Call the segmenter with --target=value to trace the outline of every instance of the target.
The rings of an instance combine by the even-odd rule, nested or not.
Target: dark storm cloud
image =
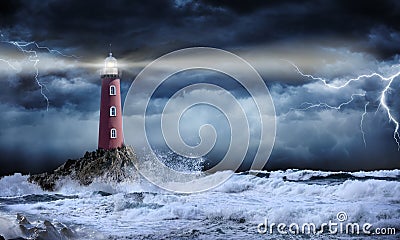
[[[364,146],[360,127],[360,111],[350,110],[346,109],[342,113],[335,111],[318,111],[313,113],[311,118],[309,113],[305,112],[294,118],[279,119],[277,136],[275,148],[268,164],[269,168],[277,169],[282,168],[297,168],[356,171],[361,169],[366,170],[393,168],[399,168],[398,158],[399,154],[396,143],[392,137],[393,133],[393,126],[389,125],[385,114],[375,114],[375,109],[369,108],[363,124],[366,135],[366,146]],[[313,137],[304,137],[310,135]]]
[[[56,109],[52,108],[48,111],[44,108],[41,110],[31,110],[20,107],[15,107],[8,105],[0,104],[0,109],[4,114],[1,115],[0,120],[5,126],[0,131],[1,153],[1,165],[0,174],[8,174],[14,171],[29,173],[44,171],[54,168],[62,163],[68,158],[73,158],[81,155],[86,151],[95,148],[97,133],[97,119],[98,113],[92,113],[90,117],[80,112],[67,109]]]
[[[13,26],[28,29],[33,39],[63,47],[73,46],[87,56],[107,47],[110,42],[115,43],[113,49],[124,55],[146,47],[158,46],[153,51],[157,54],[183,47],[197,45],[207,45],[219,47],[233,46],[240,47],[248,43],[256,44],[280,41],[294,41],[300,38],[314,38],[331,45],[329,38],[338,39],[357,38],[360,42],[360,46],[388,58],[397,49],[396,39],[384,39],[387,43],[383,46],[375,43],[381,41],[376,29],[384,28],[389,32],[395,34],[400,31],[397,21],[400,14],[400,4],[396,1],[304,1],[210,1],[112,1],[74,1],[70,2],[58,1],[47,2],[31,1],[22,4],[8,3],[4,14],[10,19],[15,19]]]
[[[0,17],[2,20],[0,24],[1,28],[2,27],[8,26],[14,23],[16,16],[16,14],[21,7],[22,5],[20,1],[16,0],[17,1],[1,1],[0,6]]]
[[[42,3],[38,1],[31,1],[23,8],[18,12],[18,20],[16,24],[22,27],[28,28],[32,34],[32,38],[38,41],[49,42],[56,41],[58,46],[66,47],[71,45],[76,47],[80,51],[83,56],[91,55],[101,49],[100,51],[108,50],[108,43],[114,43],[113,50],[119,54],[124,55],[136,50],[140,47],[159,45],[177,46],[180,41],[185,42],[188,40],[183,38],[187,35],[186,30],[190,29],[186,22],[192,23],[196,16],[196,12],[189,9],[189,13],[181,9],[175,7],[172,1],[149,1],[145,2],[133,1],[91,1],[75,1],[71,2],[55,1],[48,3]],[[31,16],[36,20],[34,21],[30,18],[26,18],[26,16]],[[174,35],[176,39],[170,37]]]
[[[88,1],[13,1],[8,0],[0,2],[0,40],[5,41],[36,41],[40,44],[80,58],[67,58],[33,47],[28,48],[40,51],[39,80],[45,84],[43,90],[50,101],[50,109],[46,113],[46,102],[34,77],[35,70],[27,55],[20,52],[15,46],[2,42],[0,46],[0,57],[24,62],[14,71],[4,62],[0,62],[1,78],[6,87],[0,88],[1,111],[6,112],[0,119],[0,123],[7,128],[0,130],[2,161],[2,174],[18,170],[27,172],[39,169],[23,163],[61,161],[68,157],[79,157],[84,151],[96,148],[100,80],[97,70],[108,51],[108,44],[112,42],[112,51],[121,63],[127,63],[122,76],[122,94],[124,98],[131,81],[147,63],[164,54],[184,47],[201,46],[221,47],[239,54],[251,63],[267,82],[274,100],[278,119],[277,141],[269,166],[273,168],[367,169],[399,167],[399,157],[393,137],[393,124],[388,122],[385,113],[372,116],[379,104],[379,96],[385,83],[375,78],[355,83],[340,91],[332,91],[307,78],[299,76],[291,65],[278,59],[291,59],[306,72],[332,79],[353,77],[363,73],[377,71],[390,75],[390,66],[398,64],[400,29],[398,22],[400,14],[400,2],[395,0],[379,1],[290,1],[189,0],[163,1],[108,1],[104,0]],[[307,113],[290,109],[302,107],[304,102],[316,103],[323,102],[336,106],[360,91],[365,91],[365,97],[360,97],[340,111],[317,108]],[[359,130],[360,118],[366,102],[370,102],[365,123],[367,150],[363,144]],[[399,92],[391,91],[387,101],[393,109],[398,109],[395,99]],[[222,80],[225,88],[239,95],[238,86]],[[165,101],[165,95],[171,94],[171,89],[160,89],[158,101]],[[20,146],[34,146],[28,151],[20,151]],[[18,164],[13,166],[14,159],[18,159]],[[244,100],[248,95],[242,94]]]

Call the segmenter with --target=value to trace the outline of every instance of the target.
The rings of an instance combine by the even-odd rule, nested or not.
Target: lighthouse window
[[[114,128],[112,128],[110,134],[110,138],[114,139],[117,138],[117,130]]]
[[[116,108],[117,107],[114,106],[110,107],[110,116],[116,116]]]
[[[110,95],[116,95],[116,87],[113,85],[111,85],[110,88]]]

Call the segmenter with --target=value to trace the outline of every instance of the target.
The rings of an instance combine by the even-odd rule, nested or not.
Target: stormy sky
[[[122,95],[124,99],[133,80],[146,65],[162,55],[182,48],[204,46],[224,49],[238,55],[250,63],[259,73],[269,88],[276,112],[276,140],[266,169],[306,168],[328,170],[366,170],[400,168],[400,154],[394,133],[396,127],[382,103],[382,90],[391,115],[396,122],[400,120],[400,76],[390,81],[374,76],[354,81],[342,88],[328,88],[324,83],[340,86],[359,75],[377,73],[385,77],[393,76],[400,71],[400,4],[397,0],[385,1],[288,1],[189,0],[163,1],[14,1],[0,2],[0,78],[3,85],[0,89],[0,124],[0,175],[16,172],[33,173],[54,168],[67,159],[80,157],[87,151],[96,150],[97,144],[100,92],[99,71],[112,43],[112,53],[119,61],[122,72]],[[229,132],[226,121],[216,110],[202,107],[187,112],[182,121],[182,131],[186,141],[196,143],[198,127],[205,123],[213,124],[220,137],[209,158],[211,162],[222,156],[228,145]],[[214,73],[197,71],[189,76],[177,75],[175,81],[184,78],[187,84],[199,82],[217,82],[245,104],[250,98],[234,81]],[[158,107],[165,105],[168,97],[182,86],[171,79],[154,97],[151,105],[156,116]],[[292,64],[296,65],[303,74],[310,74],[320,79],[314,79],[301,75]],[[249,127],[258,128],[256,119]],[[153,138],[156,146],[159,139],[155,134]],[[251,151],[246,161],[251,163]],[[251,146],[250,150],[255,152],[256,146]],[[199,94],[198,90],[188,94]]]

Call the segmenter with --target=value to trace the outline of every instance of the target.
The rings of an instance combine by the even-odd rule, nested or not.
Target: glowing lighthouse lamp
[[[99,129],[98,148],[107,150],[120,147],[123,145],[122,111],[121,105],[120,84],[119,73],[117,64],[117,60],[113,57],[111,51],[107,57],[104,62],[104,67],[101,72],[102,85],[101,90],[100,116]]]

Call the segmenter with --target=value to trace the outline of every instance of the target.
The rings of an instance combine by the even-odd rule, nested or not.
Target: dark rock
[[[97,194],[101,196],[110,196],[113,194],[111,193],[110,193],[102,191],[96,191],[92,194]]]
[[[82,158],[75,160],[68,159],[65,163],[50,173],[45,172],[40,174],[32,175],[28,178],[28,181],[39,185],[43,190],[52,191],[56,190],[56,185],[58,181],[66,177],[69,177],[83,185],[88,185],[92,183],[95,178],[103,177],[118,182],[124,180],[129,174],[129,169],[133,168],[133,162],[136,157],[131,147],[127,146],[124,146],[120,148],[108,150],[99,149],[90,153],[91,152],[86,152]]]
[[[29,225],[31,224],[27,219],[26,217],[19,213],[17,213],[17,219],[19,223],[20,224]]]
[[[19,239],[23,239],[23,240],[27,239],[44,240],[59,240],[76,239],[75,233],[69,228],[62,224],[58,223],[58,225],[62,225],[56,228],[54,224],[47,220],[42,221],[44,222],[39,221],[34,225],[29,222],[26,217],[20,214],[17,214],[17,219],[21,232],[25,238],[20,237],[13,240]]]
[[[74,238],[75,235],[72,231],[72,230],[66,227],[63,227],[60,231],[60,233],[68,238]]]

